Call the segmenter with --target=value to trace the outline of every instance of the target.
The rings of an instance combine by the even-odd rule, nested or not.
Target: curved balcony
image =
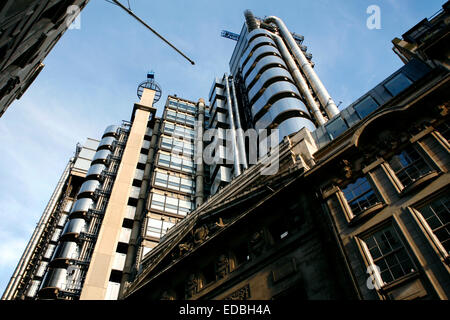
[[[58,246],[52,259],[52,260],[57,259],[77,259],[79,254],[79,249],[77,243],[73,241],[64,241],[66,242],[61,242]]]
[[[245,78],[244,76],[244,80],[246,87],[250,87],[249,86],[258,74],[262,73],[263,71],[272,66],[273,67],[278,67],[283,68],[287,70],[287,67],[284,61],[281,57],[275,56],[267,56],[265,57],[264,57],[260,60],[258,62],[251,72]]]
[[[43,283],[41,291],[47,290],[53,288],[57,288],[61,290],[64,290],[66,286],[67,270],[63,268],[50,268],[47,272],[47,273],[43,281]]]
[[[241,66],[245,65],[248,59],[253,55],[253,51],[258,47],[264,44],[271,45],[275,47],[277,47],[275,43],[271,38],[267,36],[268,37],[259,37],[255,39],[251,42],[246,50],[243,54],[239,62]]]
[[[269,45],[265,45],[255,50],[254,54],[251,57],[246,63],[245,65],[241,66],[242,70],[242,74],[244,75],[244,79],[247,76],[264,56],[277,56],[281,58],[280,51],[279,53],[278,49],[273,47]]]
[[[71,215],[73,213],[79,213],[88,212],[88,210],[92,207],[93,203],[93,200],[89,198],[81,198],[76,201],[71,211]]]
[[[296,86],[290,82],[286,81],[278,81],[268,86],[264,92],[258,100],[252,105],[251,110],[253,116],[256,122],[265,113],[265,109],[271,106],[267,104],[274,104],[278,100],[277,95],[280,99],[289,96],[294,96],[301,97]]]
[[[93,197],[94,194],[96,189],[100,186],[100,182],[96,180],[86,180],[82,185],[78,193],[77,198],[86,197]]]
[[[112,151],[113,149],[113,145],[116,140],[116,138],[111,136],[107,136],[107,137],[102,138],[97,149],[98,150],[107,149]]]
[[[293,83],[293,80],[289,72],[286,70],[282,68],[271,68],[264,72],[263,72],[261,76],[252,88],[246,88],[249,90],[248,93],[248,97],[250,101],[254,98],[254,97],[266,84],[269,81],[276,78],[285,78],[290,79]]]
[[[253,30],[249,33],[247,34],[247,38],[249,43],[253,41],[258,37],[262,36],[266,36],[271,37],[272,35],[272,33],[264,29],[259,28]]]
[[[69,234],[74,235],[79,234],[83,231],[85,231],[85,229],[86,223],[84,219],[79,218],[75,218],[75,219],[68,220],[70,221],[65,225],[62,235],[62,239],[66,238]]]
[[[86,179],[99,179],[102,173],[106,168],[107,167],[103,164],[93,164],[89,169],[86,175]]]
[[[121,128],[117,125],[111,125],[107,127],[104,132],[102,138],[109,136],[116,137],[118,136],[118,129]]]
[[[92,164],[103,163],[103,164],[107,163],[109,155],[111,154],[111,151],[109,150],[100,150],[96,152],[92,161]]]
[[[275,119],[280,123],[286,119],[282,117],[284,115],[288,116],[286,117],[303,114],[309,116],[306,106],[298,98],[292,97],[288,97],[278,100],[272,104],[265,114],[255,123],[255,130],[265,129],[272,125],[273,127],[275,124]]]

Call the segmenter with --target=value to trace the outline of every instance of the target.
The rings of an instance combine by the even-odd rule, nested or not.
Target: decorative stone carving
[[[196,294],[198,291],[198,280],[195,274],[190,274],[187,281],[185,289],[186,298],[189,298]]]
[[[222,217],[219,217],[218,220],[212,221],[210,221],[207,225],[208,231],[208,235],[210,236],[219,230],[227,226],[227,224]]]
[[[209,231],[207,226],[206,225],[202,225],[202,226],[196,229],[195,230],[193,234],[193,240],[196,245],[203,243],[208,235]]]
[[[219,217],[219,221],[217,222],[215,222],[215,226],[219,227],[217,228],[222,228],[226,226],[227,224],[224,223],[221,217]]]
[[[248,284],[243,287],[237,290],[231,294],[224,298],[224,300],[248,300],[251,296],[250,292],[250,288],[249,284]]]
[[[263,252],[265,244],[264,236],[264,232],[263,230],[259,230],[259,231],[253,233],[248,243],[249,249],[250,254],[255,257],[258,256]]]
[[[179,257],[183,256],[183,255],[191,250],[192,250],[193,246],[192,241],[191,243],[188,239],[186,242],[178,244],[174,249],[171,254],[172,260],[174,260],[178,258]]]
[[[446,116],[450,113],[449,112],[450,103],[444,103],[444,104],[436,106],[436,109],[441,116]]]
[[[181,243],[178,245],[179,251],[179,255],[181,256],[185,253],[191,250],[193,246],[192,243],[188,242],[184,242],[186,243]]]
[[[228,257],[224,254],[223,254],[221,255],[220,255],[216,263],[216,275],[217,279],[221,279],[225,277],[230,271],[229,264],[230,266],[230,262]]]
[[[187,280],[185,287],[185,291],[186,299],[190,298],[200,291],[203,287],[204,281],[204,277],[199,273],[192,273],[194,274],[190,274]]]
[[[352,170],[351,164],[348,160],[344,159],[341,162],[341,170],[344,177],[345,175],[345,178],[349,179],[351,178],[353,173]]]

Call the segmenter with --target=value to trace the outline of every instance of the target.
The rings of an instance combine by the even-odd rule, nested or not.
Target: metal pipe
[[[236,132],[233,113],[232,107],[231,94],[230,95],[229,80],[228,75],[225,73],[224,77],[226,90],[228,111],[230,122],[230,128],[232,144],[234,159],[234,165],[236,177],[237,176],[241,174],[240,164],[239,161],[240,157],[240,153],[239,150],[236,145]]]
[[[120,2],[116,0],[111,0],[120,7],[137,20],[147,28],[151,31],[162,40],[165,42],[176,51],[186,59],[193,65],[195,65],[195,62],[190,59],[178,49],[147,24],[130,10],[121,4]]]
[[[195,162],[197,166],[196,175],[196,183],[195,204],[196,208],[203,204],[204,200],[204,174],[203,151],[203,132],[204,126],[205,104],[204,99],[200,98],[198,102],[198,121],[196,147],[196,153],[195,158],[196,156]]]
[[[245,10],[244,13],[245,18],[248,32],[250,32],[253,30],[258,28],[258,25],[256,20],[253,14],[250,10]]]
[[[311,93],[310,89],[300,71],[297,65],[288,50],[282,38],[274,34],[274,39],[281,54],[283,58],[287,64],[290,71],[296,83],[304,97],[309,110],[315,119],[318,125],[322,125],[326,122],[318,105],[316,101]]]
[[[233,99],[234,110],[236,117],[236,126],[238,131],[237,134],[237,141],[241,159],[240,159],[245,169],[249,168],[248,167],[246,157],[245,143],[243,135],[243,131],[242,129],[240,116],[238,106],[238,102],[236,94],[236,89],[234,84],[234,80],[232,77],[231,82],[231,88]]]
[[[54,211],[57,201],[61,195],[64,183],[68,178],[70,169],[74,161],[73,157],[67,164],[59,181],[47,205],[41,218],[30,239],[18,264],[2,297],[2,300],[11,300],[15,298],[15,294],[20,281],[23,276],[24,271],[30,260],[33,252],[34,252],[38,241],[41,237],[45,227]]]
[[[324,108],[327,114],[330,119],[340,113],[335,103],[305,56],[298,46],[293,37],[282,20],[275,16],[270,16],[263,21],[269,23],[274,23],[278,28],[281,35],[283,39],[287,43],[287,47],[290,49],[297,61],[301,69],[310,83],[319,100]]]

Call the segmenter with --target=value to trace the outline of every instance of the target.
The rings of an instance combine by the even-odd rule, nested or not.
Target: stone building
[[[42,70],[44,66],[43,61],[78,14],[87,4],[89,0],[35,0],[29,1],[5,0],[0,2],[0,118],[14,100],[20,98],[32,83]]]

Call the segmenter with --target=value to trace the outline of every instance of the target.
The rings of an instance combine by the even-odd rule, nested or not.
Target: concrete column
[[[134,219],[129,245],[122,277],[120,295],[122,294],[126,283],[133,281],[133,274],[137,271],[140,260],[140,251],[141,227],[146,216],[146,208],[145,206],[148,195],[148,188],[153,176],[153,167],[156,149],[158,141],[161,120],[156,118],[147,159],[145,165],[144,174]]]
[[[102,300],[105,298],[114,257],[117,245],[119,239],[126,210],[130,191],[135,174],[136,166],[138,162],[144,136],[145,135],[150,114],[156,110],[152,107],[155,90],[144,89],[143,95],[140,104],[135,104],[132,118],[133,120],[128,139],[126,144],[107,206],[105,210],[104,217],[94,249],[82,292],[80,298],[82,300]]]

